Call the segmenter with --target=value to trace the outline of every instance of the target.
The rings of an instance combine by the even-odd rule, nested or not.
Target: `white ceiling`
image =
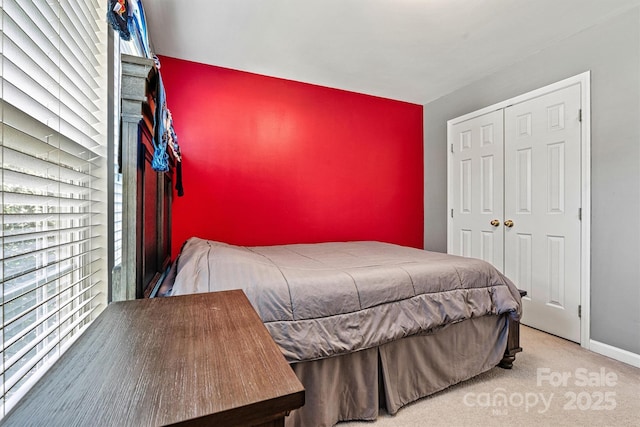
[[[421,104],[427,103],[548,47],[559,41],[640,4],[640,0],[143,0],[152,46],[156,54],[224,67]]]

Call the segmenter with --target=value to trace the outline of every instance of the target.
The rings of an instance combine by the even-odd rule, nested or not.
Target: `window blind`
[[[106,304],[106,180],[106,24],[103,0],[0,0],[1,12],[0,92],[1,96],[0,173],[2,205],[0,239],[0,264],[2,329],[0,333],[1,350],[0,401],[3,416],[28,389],[82,332]]]
[[[116,170],[114,173],[114,247],[114,266],[120,266],[122,263],[122,233],[123,211],[123,197],[122,174],[117,171],[117,166],[113,166]]]

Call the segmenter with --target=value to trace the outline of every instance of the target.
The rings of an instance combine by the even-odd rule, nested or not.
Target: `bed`
[[[306,405],[286,418],[286,426],[330,426],[345,420],[375,420],[381,407],[393,414],[406,404],[477,375],[498,365],[509,368],[520,348],[518,342],[518,322],[521,312],[520,295],[514,284],[487,262],[380,242],[336,242],[253,247],[247,247],[191,237],[186,243],[159,291],[158,296],[170,296],[241,288],[247,296],[306,389]]]

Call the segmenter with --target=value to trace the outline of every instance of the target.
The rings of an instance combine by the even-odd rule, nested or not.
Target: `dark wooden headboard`
[[[168,172],[158,173],[152,169],[151,162],[153,155],[152,135],[148,127],[141,124],[140,165],[139,171],[140,177],[137,184],[141,202],[138,209],[138,218],[142,218],[137,251],[140,255],[138,263],[141,267],[138,271],[138,276],[136,280],[136,298],[148,297],[170,265],[171,257],[171,215],[173,168]]]
[[[171,262],[171,210],[174,161],[170,158],[170,171],[162,173],[156,172],[151,165],[154,150],[153,143],[153,116],[155,104],[147,79],[155,73],[153,60],[126,55],[122,55],[121,94],[121,136],[120,163],[122,170],[122,264],[117,274],[114,270],[113,292],[113,300],[122,300],[142,298],[148,295],[166,272]]]

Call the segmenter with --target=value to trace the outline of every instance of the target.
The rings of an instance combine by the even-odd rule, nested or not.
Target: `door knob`
[[[512,220],[506,220],[504,223],[505,226],[509,228],[513,227],[514,223]]]
[[[493,219],[490,223],[492,226],[496,227],[500,225],[500,221],[498,219]]]

